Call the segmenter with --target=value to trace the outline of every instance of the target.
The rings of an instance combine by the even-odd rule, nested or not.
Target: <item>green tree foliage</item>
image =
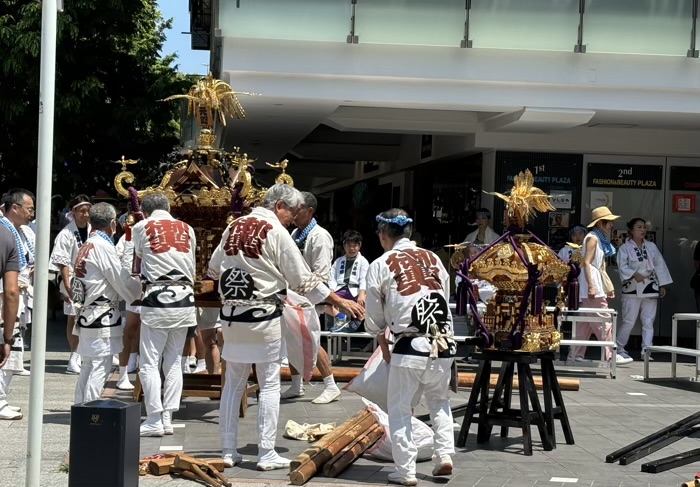
[[[169,22],[163,19],[154,0],[65,0],[64,11],[58,15],[54,176],[54,192],[68,196],[77,193],[94,194],[99,188],[115,195],[112,182],[120,167],[110,163],[124,156],[141,161],[135,169],[139,188],[157,180],[161,159],[178,144],[181,105],[177,103],[162,103],[158,101],[169,95],[186,92],[192,81],[177,73],[173,55],[160,56]],[[37,0],[0,0],[0,147],[0,189],[15,186],[33,187],[36,180],[39,95],[41,2]]]

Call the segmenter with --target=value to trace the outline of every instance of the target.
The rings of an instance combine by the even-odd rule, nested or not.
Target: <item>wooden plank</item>
[[[169,458],[163,458],[151,460],[148,463],[148,467],[149,473],[153,475],[158,476],[169,474],[171,469],[174,465],[175,457]]]

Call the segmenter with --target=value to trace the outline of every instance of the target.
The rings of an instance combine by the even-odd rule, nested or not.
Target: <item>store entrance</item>
[[[436,249],[445,245],[463,241],[468,233],[475,228],[476,211],[481,205],[481,186],[482,158],[481,153],[471,156],[449,161],[426,164],[417,168],[414,173],[413,201],[416,218],[416,229],[421,235],[423,248]]]

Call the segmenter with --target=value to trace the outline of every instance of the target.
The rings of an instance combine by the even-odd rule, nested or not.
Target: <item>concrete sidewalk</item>
[[[563,393],[577,444],[573,445],[560,444],[551,452],[543,452],[536,430],[533,428],[533,457],[524,457],[519,430],[511,429],[508,438],[493,436],[488,444],[477,445],[473,426],[466,448],[458,450],[454,458],[456,473],[449,479],[435,479],[430,476],[431,462],[418,464],[418,476],[422,486],[441,484],[452,487],[533,486],[674,486],[691,479],[700,469],[698,464],[681,467],[656,475],[639,472],[642,460],[627,466],[604,463],[605,455],[642,437],[698,411],[698,384],[687,382],[665,382],[645,383],[632,378],[641,374],[643,364],[637,362],[618,368],[618,380],[609,380],[602,369],[589,368],[581,375],[581,391]],[[47,357],[42,465],[42,486],[67,486],[68,474],[59,472],[59,466],[68,447],[70,408],[77,376],[64,373],[68,354],[62,343],[65,339],[60,324],[52,324]],[[175,417],[175,436],[142,439],[140,456],[144,457],[165,451],[183,451],[196,456],[220,456],[218,428],[219,401],[187,397]],[[294,457],[306,448],[307,443],[283,438],[281,433],[287,420],[293,419],[298,422],[341,422],[363,407],[361,399],[353,394],[343,393],[341,400],[327,405],[314,405],[310,401],[323,390],[319,383],[306,389],[306,396],[298,400],[282,401],[279,425],[278,448],[283,455]],[[245,460],[241,466],[225,471],[238,485],[251,487],[287,484],[287,471],[259,472],[255,470],[257,435],[257,404],[252,398],[246,418],[241,421],[239,449]],[[27,418],[20,421],[0,421],[0,433],[3,439],[0,457],[0,486],[24,486],[27,425]],[[317,476],[309,482],[313,485],[385,485],[387,473],[392,471],[392,464],[361,458],[335,480]],[[29,379],[24,377],[14,377],[10,395],[11,403],[27,410]],[[700,447],[697,438],[686,438],[649,456],[647,461]],[[194,482],[167,476],[159,477],[141,477],[140,486],[194,487]],[[663,358],[660,354],[652,367],[653,377],[670,376],[670,363],[658,361]],[[453,396],[453,406],[466,402],[469,391],[465,390]],[[694,374],[694,364],[680,364],[679,376]],[[564,436],[559,428],[557,436],[561,442]],[[426,411],[421,405],[416,413],[421,414]]]

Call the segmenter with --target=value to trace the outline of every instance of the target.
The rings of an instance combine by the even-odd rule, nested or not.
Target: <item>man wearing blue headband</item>
[[[486,208],[482,208],[477,211],[476,220],[477,230],[468,234],[464,242],[468,242],[480,245],[489,245],[498,239],[499,235],[490,227],[491,212]]]
[[[412,414],[412,398],[421,391],[426,398],[434,431],[433,476],[451,475],[453,467],[451,456],[454,452],[454,440],[453,423],[448,394],[451,367],[457,350],[453,338],[452,317],[448,305],[450,293],[449,275],[439,258],[432,252],[418,247],[409,240],[412,230],[412,219],[401,209],[391,209],[377,216],[378,226],[377,233],[385,253],[371,264],[367,273],[366,330],[377,336],[385,361],[390,364],[387,396],[389,424],[392,443],[392,454],[396,468],[388,477],[389,482],[410,486],[417,485],[416,472],[417,449],[412,436],[411,418]],[[395,337],[395,344],[391,352],[383,335],[388,326]]]

